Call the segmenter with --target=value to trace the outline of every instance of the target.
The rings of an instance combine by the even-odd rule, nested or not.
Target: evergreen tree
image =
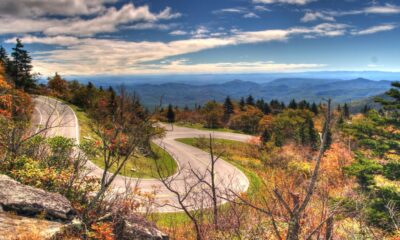
[[[289,104],[288,107],[292,109],[297,109],[297,107],[298,107],[296,102],[295,99],[292,99]]]
[[[245,103],[245,101],[243,97],[240,99],[240,103],[239,101],[240,110],[243,111],[244,111]]]
[[[319,112],[318,107],[315,102],[313,102],[311,107],[311,111],[316,115],[318,115]]]
[[[301,124],[299,130],[299,140],[301,145],[306,145],[307,142],[306,137],[305,131],[306,133],[305,126],[306,128],[305,124]]]
[[[229,96],[225,99],[223,106],[224,108],[224,114],[229,116],[230,115],[234,113],[234,107],[232,102]]]
[[[332,137],[332,133],[330,129],[331,128],[328,128],[327,135],[326,143],[324,147],[326,150],[330,148],[331,145],[333,140]]]
[[[252,95],[249,95],[246,99],[246,103],[247,105],[254,106],[255,105],[254,101],[254,97],[253,99]]]
[[[345,103],[343,107],[343,111],[344,117],[348,119],[350,116],[350,111],[347,103]]]
[[[317,150],[318,148],[318,134],[314,127],[314,123],[311,117],[307,117],[306,120],[305,124],[307,125],[308,135],[308,141],[313,150]]]
[[[367,114],[371,109],[370,108],[368,105],[364,105],[362,112],[363,114]]]
[[[9,58],[6,51],[4,47],[0,46],[0,63],[4,68],[5,69],[7,70],[7,67],[9,63]]]
[[[11,65],[11,76],[17,88],[21,88],[27,90],[34,88],[36,86],[36,82],[31,73],[32,67],[31,62],[31,58],[28,53],[25,49],[20,39],[17,39],[16,46],[13,48]]]
[[[338,104],[337,106],[337,110],[340,114],[342,110],[342,109],[340,104]]]
[[[174,123],[175,121],[175,113],[173,109],[173,106],[170,104],[169,104],[167,112],[167,119],[169,123]]]
[[[271,113],[272,111],[268,103],[265,103],[263,109],[262,108],[263,113],[267,115]]]
[[[261,137],[261,141],[264,143],[266,143],[270,141],[271,139],[271,134],[267,129],[263,131]]]
[[[286,108],[286,106],[284,102],[282,101],[280,104],[280,109],[282,110]]]
[[[264,99],[262,98],[257,100],[255,106],[256,104],[256,106],[259,110],[263,111],[265,103]]]
[[[225,123],[229,122],[230,117],[234,112],[234,107],[232,102],[229,96],[225,99],[223,106],[224,110],[223,120]]]

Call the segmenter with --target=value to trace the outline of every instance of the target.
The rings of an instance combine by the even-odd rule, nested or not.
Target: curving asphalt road
[[[252,136],[242,134],[208,131],[174,126],[172,131],[170,125],[161,125],[167,129],[166,136],[162,139],[154,139],[153,142],[166,150],[176,161],[180,170],[172,178],[172,186],[179,192],[185,192],[190,184],[196,181],[192,172],[188,169],[193,169],[200,174],[205,174],[210,166],[210,154],[194,147],[175,141],[179,138],[186,138],[209,137],[210,133],[213,138],[220,139],[225,139],[246,142],[250,140]],[[79,144],[79,127],[78,120],[73,110],[67,105],[52,98],[38,96],[34,98],[35,106],[35,110],[33,118],[33,122],[39,131],[44,125],[53,126],[46,134],[48,136],[60,135],[65,137],[75,139]],[[142,192],[152,192],[156,191],[155,202],[153,211],[162,212],[176,212],[181,210],[173,206],[177,206],[177,197],[172,193],[157,179],[138,179],[121,176],[118,176],[113,183],[113,191],[118,192],[125,192],[127,187],[138,186]],[[246,191],[249,186],[249,182],[246,176],[238,169],[226,161],[219,159],[216,164],[216,181],[218,190],[221,194],[229,189],[237,193]],[[204,190],[204,185],[198,185],[184,203],[194,208],[209,206],[210,203],[208,195]],[[89,161],[88,168],[92,175],[102,177],[103,170]],[[225,202],[219,199],[220,203]]]

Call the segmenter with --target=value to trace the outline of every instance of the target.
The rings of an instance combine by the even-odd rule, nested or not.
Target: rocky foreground
[[[0,175],[0,240],[18,239],[18,237],[33,236],[37,239],[56,239],[59,234],[68,229],[75,228],[79,228],[80,222],[69,200],[57,193],[52,193],[33,187],[24,185],[4,175]],[[117,227],[121,233],[120,239],[143,239],[160,240],[168,239],[168,236],[159,230],[152,224],[135,214],[129,216],[119,220]]]

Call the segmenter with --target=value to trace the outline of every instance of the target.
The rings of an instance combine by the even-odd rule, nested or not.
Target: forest
[[[24,184],[62,195],[71,202],[80,225],[64,229],[54,239],[126,239],[124,227],[127,219],[155,226],[167,234],[170,239],[326,239],[400,239],[400,82],[393,82],[392,87],[385,92],[385,98],[377,97],[373,100],[380,106],[377,110],[365,106],[361,113],[351,113],[348,104],[336,104],[334,99],[322,99],[318,102],[310,102],[300,99],[293,99],[288,104],[275,100],[267,102],[248,95],[236,100],[226,96],[224,103],[211,100],[201,106],[179,108],[171,104],[166,108],[161,104],[151,109],[145,108],[140,100],[140,93],[129,92],[122,86],[105,88],[64,79],[58,72],[43,84],[38,84],[37,77],[32,71],[32,58],[19,39],[9,55],[0,47],[0,173]],[[210,167],[222,159],[239,168],[249,180],[250,185],[247,192],[222,191],[206,178],[197,177],[210,191],[211,207],[189,208],[182,199],[179,205],[181,211],[172,213],[143,212],[142,208],[151,209],[145,204],[154,204],[155,194],[145,193],[136,188],[124,194],[109,194],[116,178],[133,159],[143,155],[155,171],[150,174],[173,192],[173,188],[168,179],[177,169],[165,154],[156,154],[151,140],[165,137],[166,131],[158,122],[170,126],[246,134],[254,137],[246,143],[209,137],[197,138],[182,138],[177,141],[210,152]],[[88,137],[82,138],[79,144],[73,140],[59,136],[45,136],[51,126],[46,124],[32,132],[32,117],[35,110],[34,98],[38,95],[55,98],[81,111],[87,119],[86,129],[81,123],[81,135],[85,128]],[[100,164],[105,173],[100,179],[85,173],[88,160]],[[179,200],[189,196],[188,192],[174,192]],[[40,239],[33,233],[14,239]],[[211,169],[208,173],[213,180],[214,173]]]

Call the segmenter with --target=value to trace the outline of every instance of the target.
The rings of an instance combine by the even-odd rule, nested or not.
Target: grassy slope
[[[141,155],[137,155],[136,157],[132,157],[127,163],[123,170],[122,169],[121,175],[132,177],[153,178],[157,177],[156,169],[154,159],[152,158]],[[177,165],[175,161],[166,151],[155,144],[152,143],[151,147],[155,155],[154,157],[158,160],[162,160],[162,163],[166,165],[161,168],[166,170],[163,174],[171,175],[175,173],[177,169]],[[79,121],[80,129],[80,139],[81,141],[88,138],[93,139],[97,139],[96,135],[92,131],[90,127],[90,120],[86,113],[81,109],[75,106],[70,105],[75,112]],[[104,164],[100,156],[99,158],[93,159],[92,160],[97,166],[103,167]],[[111,172],[115,171],[115,168],[111,168]]]
[[[219,139],[214,139],[214,143],[216,147],[216,152],[223,152],[221,157],[241,170],[249,178],[250,184],[248,191],[250,195],[259,191],[261,186],[261,180],[256,173],[252,168],[251,164],[247,164],[242,161],[237,160],[240,158],[246,158],[245,154],[240,154],[240,149],[249,144],[231,140]],[[207,144],[202,143],[201,139],[195,138],[183,138],[181,139],[177,139],[177,141],[196,147],[208,152],[209,150]]]
[[[226,128],[213,128],[215,129],[205,128],[202,124],[198,123],[193,124],[187,123],[181,123],[177,122],[179,123],[175,123],[175,125],[185,127],[197,129],[201,130],[216,131],[224,132],[239,133],[243,133],[240,131],[234,130]]]
[[[247,154],[242,151],[243,147],[251,147],[249,144],[230,140],[214,139],[215,146],[216,152],[221,150],[225,153],[222,156],[223,159],[229,162],[240,169],[248,178],[250,182],[249,188],[247,192],[250,196],[256,197],[258,192],[260,192],[262,187],[262,180],[257,174],[255,170],[258,166],[255,164],[251,164],[251,159],[246,159],[250,161],[241,161],[238,159],[245,159],[248,157]],[[184,213],[178,212],[180,213],[172,213],[154,214],[151,216],[151,220],[157,223],[158,226],[167,228],[171,226],[186,224],[190,223],[189,219]],[[177,141],[199,148],[205,151],[209,151],[207,145],[202,143],[201,139],[193,138],[184,138],[180,139],[177,139]]]

